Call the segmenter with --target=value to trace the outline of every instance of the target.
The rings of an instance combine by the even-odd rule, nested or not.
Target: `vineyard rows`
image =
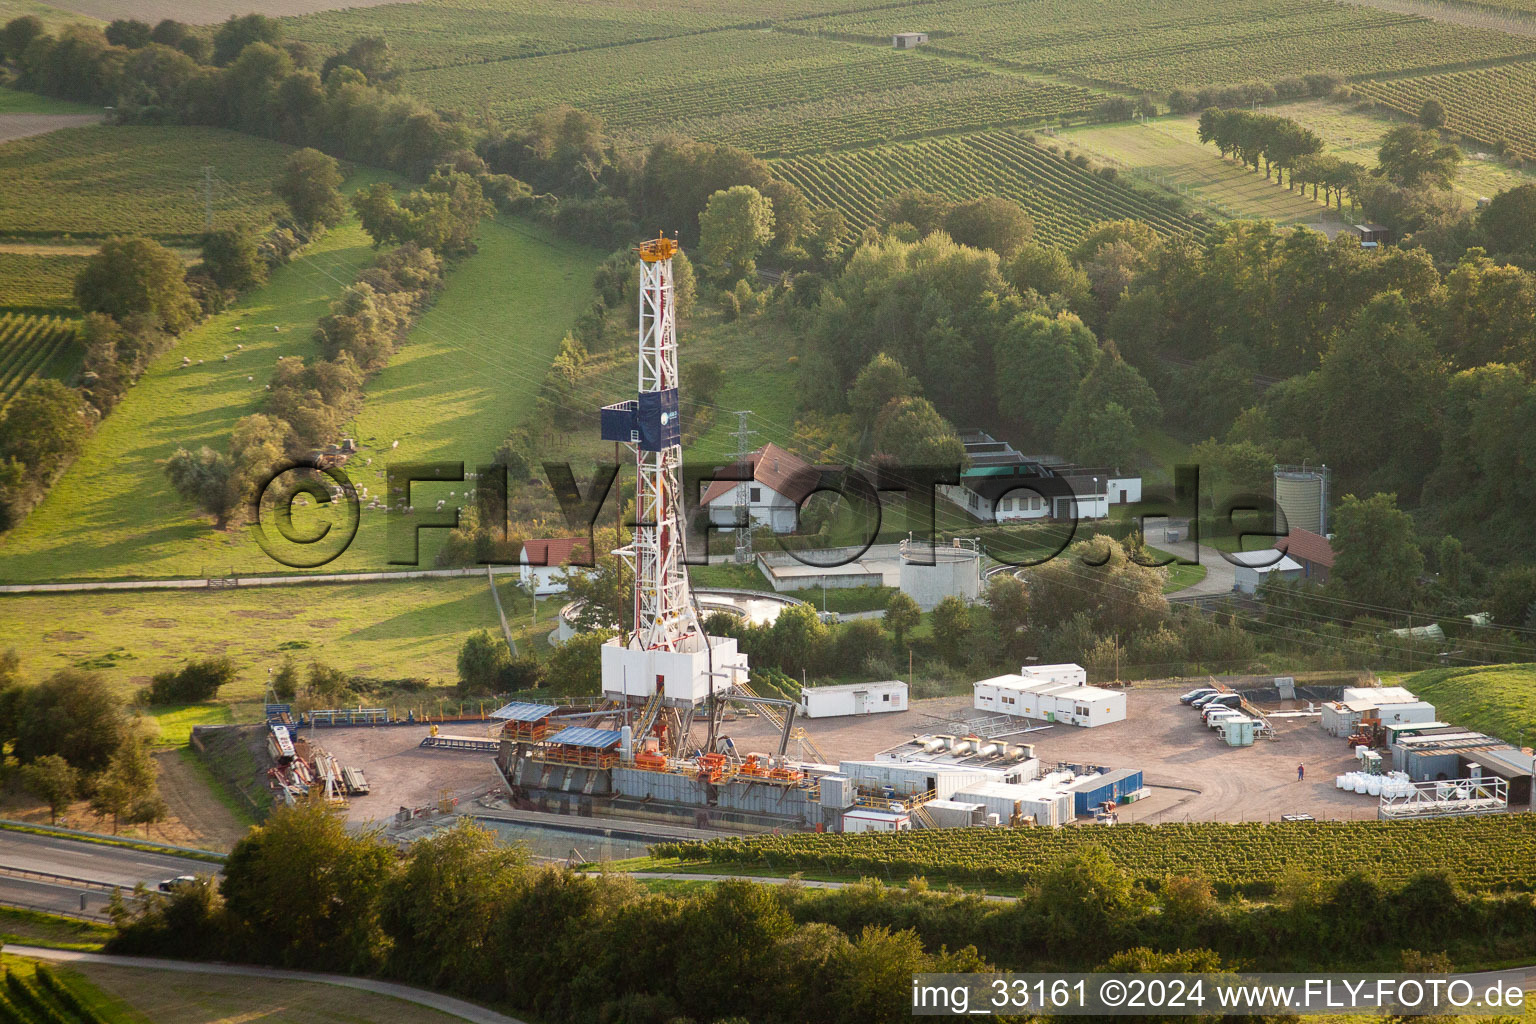
[[[1501,140],[1507,142],[1518,155],[1526,159],[1536,159],[1536,62],[1522,62],[1487,68],[1404,79],[1360,83],[1358,90],[1375,99],[1415,117],[1426,99],[1437,99],[1445,106],[1448,128],[1493,147]]]
[[[911,138],[951,131],[1046,122],[1064,116],[1083,116],[1102,98],[1084,88],[1014,75],[985,74],[950,82],[821,99],[767,110],[747,111],[707,118],[683,118],[672,123],[671,129],[690,137],[732,144],[763,155],[787,155]]]
[[[1092,223],[1107,219],[1133,218],[1145,221],[1165,235],[1197,230],[1198,222],[1127,185],[1105,179],[1033,144],[1026,136],[1010,131],[993,131],[820,156],[800,157],[776,161],[775,172],[800,187],[815,204],[841,208],[856,232],[878,221],[887,202],[903,190],[916,189],[964,199],[995,193],[1017,201],[1033,218],[1036,238],[1051,245],[1073,244]]]
[[[214,167],[214,216],[216,225],[264,224],[277,214],[281,204],[272,190],[289,152],[287,147],[239,133],[189,126],[88,126],[12,141],[0,148],[0,223],[6,236],[37,238],[66,235],[97,238],[113,234],[145,233],[167,240],[194,240],[204,229],[203,166]]]
[[[610,131],[634,138],[649,138],[673,132],[679,120],[758,113],[795,104],[838,98],[857,104],[860,94],[912,88],[933,88],[967,79],[992,77],[987,71],[962,64],[781,33],[730,31],[609,49],[430,71],[404,76],[404,87],[436,106],[489,114],[513,123],[563,102],[601,116]],[[517,88],[507,87],[514,76]]]
[[[73,283],[89,258],[85,255],[0,252],[0,308],[34,312],[49,310],[66,310],[74,307]]]
[[[970,0],[924,14],[921,26],[934,34],[935,49],[1156,91],[1327,72],[1362,75],[1459,64],[1536,52],[1536,43],[1529,38],[1322,0],[1235,0],[1231,4],[1210,0],[1150,0],[1146,4],[1108,6],[1089,0],[1037,0],[1028,4]],[[877,42],[910,25],[912,12],[898,8],[869,14],[831,16],[800,23],[795,27]]]
[[[904,881],[913,877],[1015,887],[1029,883],[1040,870],[1088,846],[1101,846],[1119,866],[1144,883],[1156,884],[1169,875],[1201,871],[1223,892],[1264,896],[1287,870],[1299,870],[1332,880],[1357,870],[1394,885],[1420,872],[1445,870],[1472,891],[1536,891],[1536,816],[1525,814],[1416,822],[1201,823],[1121,826],[1109,828],[919,830],[899,833],[813,833],[657,845],[655,855],[794,871],[812,870]]]
[[[9,313],[0,315],[0,408],[8,403],[30,379],[57,369],[69,360],[75,349],[76,329],[74,322],[60,318]]]
[[[643,0],[564,0],[556,6],[540,0],[420,0],[364,9],[339,9],[288,20],[290,37],[327,49],[342,50],[360,36],[381,35],[390,43],[393,65],[404,72],[512,60],[636,43],[700,32],[822,14],[830,10],[867,7],[867,0],[844,0],[832,4],[809,0],[761,0],[750,5],[722,4],[714,0],[670,0],[665,5]],[[518,76],[520,69],[507,68],[505,74]]]

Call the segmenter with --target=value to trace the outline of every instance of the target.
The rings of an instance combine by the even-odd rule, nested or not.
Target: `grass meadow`
[[[324,236],[298,260],[274,274],[270,283],[192,331],[152,366],[24,525],[0,542],[1,574],[7,582],[274,573],[291,571],[266,556],[243,528],[220,532],[176,496],[164,478],[163,463],[178,447],[223,446],[236,419],[260,409],[275,359],[288,355],[314,356],[313,325],[374,255],[366,235],[351,221]],[[455,267],[437,304],[422,317],[387,368],[371,381],[354,433],[365,452],[347,468],[356,483],[382,492],[386,461],[400,461],[461,460],[471,466],[490,459],[501,440],[530,414],[539,383],[567,327],[590,298],[590,276],[598,254],[548,237],[519,222],[499,220],[483,226],[479,253]],[[354,547],[326,571],[388,569],[386,516],[365,510]],[[424,505],[463,486],[418,486],[412,499]]]

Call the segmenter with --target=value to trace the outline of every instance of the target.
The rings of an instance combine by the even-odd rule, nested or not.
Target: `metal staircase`
[[[803,727],[796,726],[790,734],[790,738],[798,743],[802,757],[816,763],[831,763],[813,742]],[[785,728],[785,716],[770,704],[754,704],[753,709],[764,716],[781,731]],[[762,699],[760,695],[745,682],[739,681],[733,684],[733,689],[744,697]]]

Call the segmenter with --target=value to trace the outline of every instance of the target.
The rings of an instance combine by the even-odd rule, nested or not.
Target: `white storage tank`
[[[901,591],[913,599],[922,611],[932,611],[944,597],[954,596],[969,604],[978,600],[981,590],[981,554],[974,541],[955,539],[952,546],[930,545],[921,542],[903,541],[900,547],[901,561],[899,577]]]
[[[1284,514],[1286,528],[1291,529],[1303,529],[1315,534],[1326,536],[1328,531],[1328,509],[1330,485],[1330,472],[1327,467],[1277,466],[1274,472],[1274,494],[1276,503]]]

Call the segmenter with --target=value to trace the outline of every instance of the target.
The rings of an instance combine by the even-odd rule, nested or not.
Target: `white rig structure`
[[[625,443],[635,452],[637,469],[636,516],[631,543],[617,552],[635,572],[634,632],[607,641],[602,650],[602,684],[604,697],[627,704],[644,704],[633,738],[642,741],[665,707],[691,710],[747,681],[747,655],[738,651],[734,638],[705,636],[683,559],[685,542],[682,489],[677,344],[674,313],[673,257],[678,251],[676,241],[660,236],[637,247],[640,258],[638,392],[637,399],[602,408],[602,439]]]

